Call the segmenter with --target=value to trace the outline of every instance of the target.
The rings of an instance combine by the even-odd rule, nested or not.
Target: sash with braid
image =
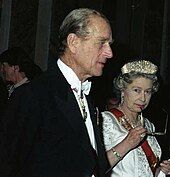
[[[140,145],[146,156],[151,169],[154,175],[155,175],[156,169],[158,164],[158,160],[155,155],[150,146],[151,145],[149,145],[147,140],[145,140],[140,144],[142,145]],[[132,126],[128,123],[124,117],[124,116],[123,112],[115,108],[113,108],[110,110],[109,111],[114,114],[117,119],[125,129],[129,131],[131,128],[132,130]]]

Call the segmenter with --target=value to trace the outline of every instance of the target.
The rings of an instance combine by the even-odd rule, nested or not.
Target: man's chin
[[[96,76],[101,76],[103,73],[103,71],[101,71],[97,73]]]

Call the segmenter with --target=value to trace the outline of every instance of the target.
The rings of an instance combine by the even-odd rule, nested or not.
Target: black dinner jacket
[[[96,159],[93,154],[91,149],[91,145],[87,130],[82,118],[76,99],[68,83],[57,66],[56,68],[43,74],[42,76],[29,84],[29,86],[23,89],[22,93],[23,93],[20,106],[16,120],[15,127],[8,125],[9,132],[5,134],[2,139],[1,151],[3,152],[0,163],[0,175],[14,177],[12,176],[20,177],[18,176],[27,177],[91,177],[92,174],[96,165]],[[97,160],[99,172],[99,176],[103,177],[106,170],[107,163],[103,146],[100,140],[99,132],[96,120],[96,117],[93,105],[91,103],[89,98],[87,98],[94,130],[97,147]]]

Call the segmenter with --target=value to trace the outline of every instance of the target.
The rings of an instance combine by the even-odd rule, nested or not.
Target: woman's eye
[[[142,91],[139,89],[135,89],[133,90],[137,93],[140,93]]]

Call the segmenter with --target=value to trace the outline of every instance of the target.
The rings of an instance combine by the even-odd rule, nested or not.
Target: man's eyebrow
[[[113,44],[114,40],[112,38],[110,39],[109,40],[109,44]]]
[[[109,42],[109,44],[113,44],[114,40],[112,39],[110,40],[109,38],[99,37],[98,40],[102,42]]]

